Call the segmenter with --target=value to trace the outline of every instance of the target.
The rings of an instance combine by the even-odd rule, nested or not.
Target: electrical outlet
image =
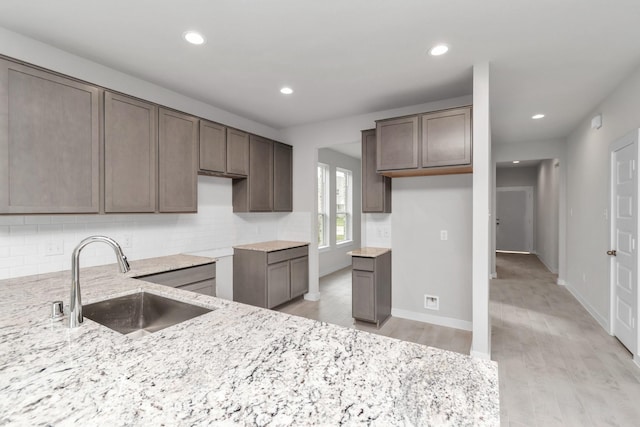
[[[424,308],[426,309],[435,310],[439,310],[439,297],[425,294],[424,297]]]
[[[122,248],[131,248],[132,244],[132,237],[130,234],[126,234],[124,235],[123,235],[120,243],[121,243]]]
[[[440,233],[440,238],[443,242],[444,241],[448,240],[448,231],[446,230],[441,230]]]
[[[387,238],[388,238],[390,233],[388,228],[385,227],[384,230],[384,237]]]
[[[63,242],[59,240],[55,241],[50,241],[46,243],[45,242],[44,252],[45,256],[62,255],[63,253]]]

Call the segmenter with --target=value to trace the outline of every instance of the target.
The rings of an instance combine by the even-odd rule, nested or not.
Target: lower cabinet
[[[175,270],[149,275],[137,277],[137,279],[149,282],[163,285],[212,296],[216,296],[216,263],[212,263],[203,265]]]
[[[391,251],[384,253],[374,257],[352,256],[352,315],[355,319],[375,323],[379,325],[391,315]]]
[[[265,308],[273,308],[287,302],[308,292],[308,245],[284,250],[268,251],[235,248],[233,264],[233,300],[239,302]]]

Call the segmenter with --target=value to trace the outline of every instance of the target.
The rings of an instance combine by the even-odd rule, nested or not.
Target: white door
[[[530,252],[532,251],[533,229],[533,187],[498,187],[496,190],[496,250]]]
[[[617,141],[610,147],[611,165],[611,212],[610,249],[608,253],[610,257],[610,271],[612,295],[612,306],[611,311],[613,315],[612,324],[613,333],[635,356],[637,341],[636,323],[637,315],[637,260],[636,249],[637,227],[637,175],[636,168],[638,132],[637,131]]]

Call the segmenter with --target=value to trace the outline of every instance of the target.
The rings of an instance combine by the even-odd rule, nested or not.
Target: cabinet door
[[[200,124],[199,147],[199,169],[204,171],[224,174],[226,171],[226,160],[227,156],[226,149],[226,128],[222,125],[207,121],[201,119]]]
[[[376,129],[362,131],[362,213],[391,213],[391,178],[386,177],[377,173],[377,154]]]
[[[279,212],[292,212],[292,147],[281,143],[274,143],[274,154],[273,158],[274,164],[274,193],[273,210]]]
[[[375,278],[373,272],[354,270],[352,272],[352,314],[354,318],[371,321],[375,321]]]
[[[241,176],[247,176],[249,173],[249,136],[247,133],[231,128],[227,128],[227,149],[226,153],[227,157],[226,162],[226,173]]]
[[[291,293],[290,297],[294,298],[304,294],[304,293],[308,292],[309,279],[308,256],[294,259],[289,261],[290,265],[290,281]]]
[[[157,187],[157,109],[155,105],[110,92],[105,92],[104,154],[105,176],[105,213],[128,212],[152,212],[156,211]]]
[[[462,108],[421,115],[422,127],[421,145],[422,151],[422,167],[451,166],[471,164],[471,113],[470,108]]]
[[[161,108],[159,113],[159,212],[197,212],[197,182],[198,152],[197,148],[198,138],[198,119],[190,116]]]
[[[377,170],[385,170],[414,169],[418,167],[418,116],[412,116],[397,119],[381,121],[377,123]]]
[[[0,213],[97,213],[99,209],[99,184],[100,100],[101,92],[98,88],[56,75],[0,59]]]
[[[250,137],[250,171],[248,179],[248,203],[249,211],[254,212],[266,211],[268,212],[273,211],[273,141],[252,135]]]
[[[267,268],[267,307],[272,308],[290,300],[290,272],[289,261],[285,261],[280,263],[268,265]]]

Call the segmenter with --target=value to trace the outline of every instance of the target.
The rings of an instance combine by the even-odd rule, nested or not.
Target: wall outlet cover
[[[424,297],[424,308],[426,309],[435,310],[439,310],[439,297],[425,294]]]

